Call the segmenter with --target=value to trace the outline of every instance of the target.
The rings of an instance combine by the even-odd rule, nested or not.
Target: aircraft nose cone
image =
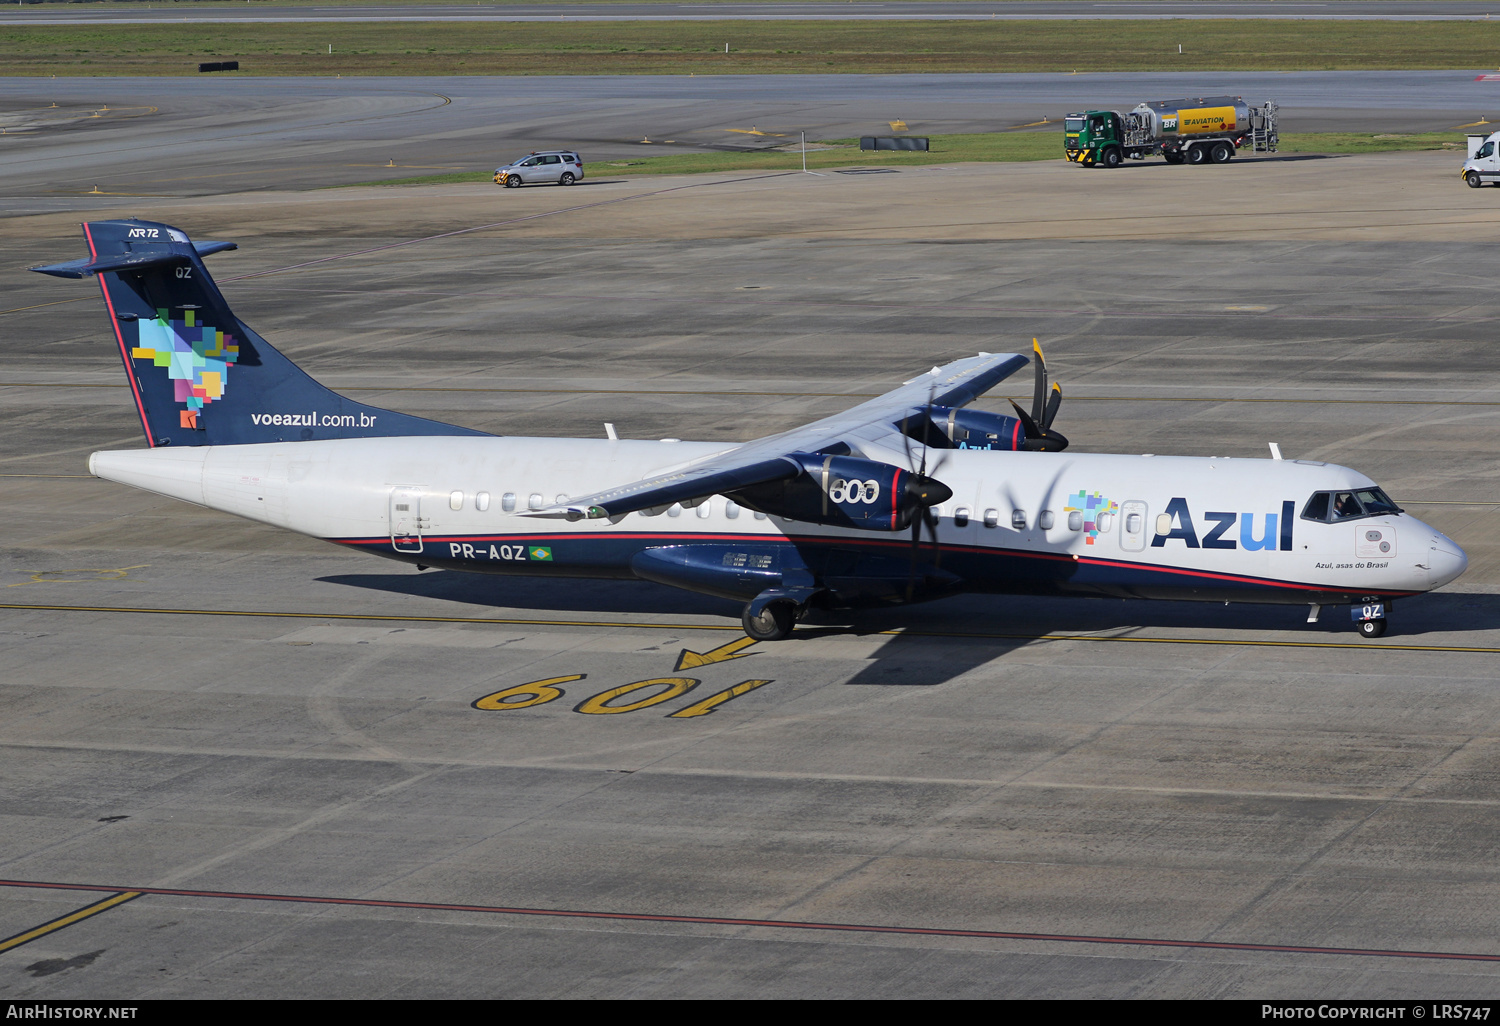
[[[1449,538],[1440,534],[1434,534],[1429,553],[1429,574],[1431,586],[1438,587],[1454,580],[1464,573],[1468,565],[1468,558],[1465,552]]]

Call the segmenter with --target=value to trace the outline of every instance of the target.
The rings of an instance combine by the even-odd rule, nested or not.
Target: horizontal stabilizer
[[[148,251],[119,253],[30,268],[36,272],[64,278],[79,279],[108,271],[142,270],[149,267],[176,264],[183,265],[190,262],[184,255],[172,252]],[[200,257],[219,252],[237,249],[237,243],[226,241],[193,242],[193,248]]]

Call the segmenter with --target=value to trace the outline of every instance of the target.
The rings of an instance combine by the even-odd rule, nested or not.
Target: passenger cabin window
[[[1081,531],[1083,527],[1083,512],[1074,510],[1068,513],[1067,525],[1069,530],[1075,532]]]
[[[705,500],[696,507],[696,514],[699,518],[706,519],[710,517],[711,513],[711,501]]]
[[[1038,517],[1038,528],[1045,531],[1053,529],[1055,518],[1053,511],[1042,511]]]
[[[1346,522],[1357,518],[1402,513],[1402,509],[1398,506],[1379,488],[1314,493],[1303,508],[1302,519],[1333,523]]]
[[[1011,524],[1014,530],[1024,530],[1027,525],[1027,516],[1025,510],[1021,509],[1014,509],[1011,515]]]
[[[539,493],[532,493],[529,497],[528,502],[529,508],[534,510],[541,509],[544,503],[543,496]]]
[[[501,504],[503,512],[512,512],[516,509],[517,501],[517,497],[515,493],[508,492],[503,494]]]
[[[999,510],[991,508],[985,510],[983,520],[984,525],[989,528],[997,527],[999,522]]]
[[[971,512],[969,508],[965,507],[960,507],[955,510],[953,519],[956,527],[964,527],[969,523]]]
[[[727,519],[733,519],[738,518],[741,508],[737,503],[732,500],[726,500],[724,512]]]
[[[480,491],[475,496],[475,505],[476,509],[482,512],[489,509],[491,495],[486,491]]]
[[[1101,513],[1096,516],[1096,528],[1099,533],[1107,534],[1111,531],[1115,514],[1111,513]]]
[[[455,490],[450,493],[449,501],[450,509],[456,511],[462,510],[464,503],[464,492],[460,490]]]

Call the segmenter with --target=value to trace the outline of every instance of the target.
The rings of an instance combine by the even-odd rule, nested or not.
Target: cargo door
[[[1145,549],[1148,526],[1147,519],[1148,508],[1145,502],[1137,500],[1130,500],[1122,504],[1120,515],[1120,546],[1123,552],[1141,552]]]
[[[398,486],[391,491],[389,499],[389,521],[391,541],[395,551],[406,553],[421,553],[423,549],[422,530],[428,525],[423,520],[421,514],[422,489],[409,486]]]

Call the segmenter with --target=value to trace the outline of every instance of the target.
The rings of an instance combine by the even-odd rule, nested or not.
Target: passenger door
[[[408,486],[399,486],[392,489],[389,499],[388,519],[392,544],[395,551],[407,553],[421,553],[423,549],[422,529],[427,526],[421,516],[421,505],[422,489]]]
[[[540,156],[540,161],[535,180],[545,182],[554,182],[558,181],[563,170],[561,158],[556,154]]]
[[[515,171],[524,183],[533,183],[541,180],[539,167],[542,157],[531,157],[517,164]]]
[[[1133,552],[1144,551],[1148,530],[1147,503],[1137,500],[1130,500],[1122,504],[1119,522],[1120,531],[1119,538],[1122,551]]]

